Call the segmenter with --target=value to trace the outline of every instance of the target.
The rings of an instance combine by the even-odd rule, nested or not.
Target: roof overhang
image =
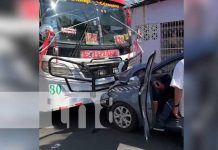
[[[112,2],[119,3],[117,4],[125,5],[125,0],[109,0]]]
[[[166,1],[164,0],[142,0],[144,1],[137,2],[130,4],[129,8],[130,7],[133,8],[142,6],[147,5],[148,5],[161,1]]]

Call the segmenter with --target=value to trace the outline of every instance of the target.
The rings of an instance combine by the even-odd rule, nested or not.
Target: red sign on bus
[[[103,58],[116,57],[120,55],[119,51],[118,49],[114,49],[112,50],[82,50],[81,53],[81,58]]]

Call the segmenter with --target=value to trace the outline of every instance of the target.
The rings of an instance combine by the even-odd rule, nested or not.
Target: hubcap
[[[118,106],[120,107],[117,107],[114,111],[113,115],[115,123],[121,128],[126,128],[130,126],[132,119],[131,113],[130,112],[127,108],[123,106]]]

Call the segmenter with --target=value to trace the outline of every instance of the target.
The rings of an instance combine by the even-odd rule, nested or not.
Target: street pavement
[[[51,128],[41,128],[39,137],[40,143],[40,150],[52,150],[50,149],[59,150],[183,150],[183,138],[180,133],[158,132],[152,132],[150,137],[147,142],[143,134],[143,129],[138,129],[135,131],[128,133],[126,133],[109,128],[103,129],[94,129],[93,127],[89,127],[85,129],[68,128],[63,129]]]
[[[100,129],[94,132],[90,129],[84,129],[77,130],[65,129],[61,130],[55,129],[40,129],[40,149],[43,150],[57,149],[58,150],[182,150],[183,148],[182,142],[182,138],[180,135],[171,133],[153,133],[147,143],[145,140],[142,129],[131,133],[125,133],[111,129]]]

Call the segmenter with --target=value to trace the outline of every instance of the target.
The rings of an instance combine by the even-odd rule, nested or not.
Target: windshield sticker
[[[107,7],[115,8],[119,8],[120,6],[117,4],[112,3],[108,2],[103,1],[105,2],[101,1],[96,1],[97,4]],[[87,4],[92,2],[92,0],[70,0],[73,2],[80,2],[87,3]]]
[[[98,1],[100,2],[97,1],[98,4],[106,7],[117,8],[121,7],[120,6],[115,4],[104,2],[102,2]]]
[[[89,45],[98,45],[99,43],[98,42],[98,38],[97,34],[93,33],[86,33],[85,36],[86,44]]]
[[[89,0],[72,0],[70,1],[77,2],[90,3],[93,1]]]
[[[62,33],[70,34],[75,35],[77,34],[77,30],[74,28],[66,28],[62,27],[61,30]]]
[[[129,39],[129,35],[128,34],[124,34],[125,41],[128,41]]]
[[[125,39],[124,35],[118,35],[114,36],[115,43],[118,44],[124,44],[125,43]]]

